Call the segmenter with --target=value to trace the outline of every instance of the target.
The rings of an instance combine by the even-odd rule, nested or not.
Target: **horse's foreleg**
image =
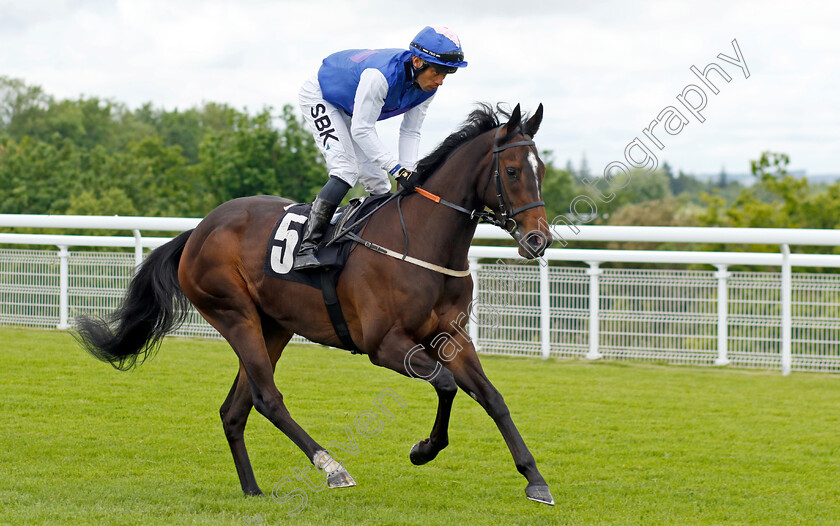
[[[553,505],[554,501],[547,484],[537,468],[535,460],[513,422],[508,409],[501,394],[495,388],[484,373],[471,342],[464,341],[462,349],[449,361],[441,361],[452,373],[458,386],[477,401],[482,406],[497,425],[513,457],[517,469],[529,481],[525,493],[529,499]]]
[[[437,374],[429,381],[436,390],[438,397],[438,406],[435,421],[429,437],[416,443],[410,451],[410,461],[416,465],[422,465],[434,459],[440,451],[448,446],[448,430],[452,406],[454,398],[457,393],[457,386],[451,373],[445,369],[439,369]],[[433,367],[428,374],[435,374]]]
[[[429,437],[414,444],[410,451],[410,461],[416,465],[422,465],[434,459],[440,451],[448,446],[448,430],[452,406],[454,398],[457,393],[457,386],[451,373],[429,357],[425,352],[419,352],[405,351],[415,345],[408,339],[404,337],[396,340],[392,338],[386,338],[375,357],[371,357],[372,362],[377,365],[391,369],[406,376],[427,380],[434,388],[438,396],[438,405],[436,417]]]

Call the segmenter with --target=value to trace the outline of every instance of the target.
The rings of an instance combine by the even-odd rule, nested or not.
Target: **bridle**
[[[465,208],[445,200],[419,187],[413,188],[416,192],[427,198],[468,215],[473,219],[477,218],[479,223],[485,223],[497,226],[505,230],[512,235],[516,232],[517,223],[514,217],[520,213],[535,207],[545,206],[544,201],[535,201],[514,209],[510,204],[501,175],[499,154],[503,151],[514,147],[535,145],[533,140],[518,141],[501,145],[497,144],[501,130],[506,125],[502,125],[497,129],[494,140],[493,155],[490,174],[480,196],[483,202],[491,180],[494,182],[499,208],[499,212],[485,210],[486,205],[471,211]]]
[[[499,153],[513,147],[536,145],[532,140],[519,141],[501,145],[497,144],[501,130],[501,126],[495,134],[491,170],[480,198],[484,204],[484,197],[489,187],[490,180],[494,181],[500,211],[486,210],[486,204],[478,208],[470,210],[448,201],[418,186],[408,189],[403,187],[386,199],[375,208],[349,226],[345,227],[326,244],[330,245],[345,235],[350,239],[374,251],[445,275],[461,278],[471,275],[469,268],[462,270],[453,270],[409,256],[409,238],[401,207],[401,201],[413,191],[428,199],[467,215],[473,220],[498,226],[509,232],[517,242],[521,241],[521,233],[517,231],[517,224],[514,218],[517,214],[536,207],[544,206],[544,201],[535,201],[514,209],[509,204],[504,185],[501,178]],[[392,199],[396,199],[397,209],[405,241],[404,252],[400,253],[365,240],[351,231]]]
[[[494,181],[501,219],[493,214],[490,220],[485,221],[500,227],[512,234],[516,231],[517,224],[513,217],[529,209],[545,205],[544,201],[535,201],[512,210],[501,178],[499,153],[510,148],[521,146],[535,146],[534,140],[519,141],[501,145],[495,145],[498,141],[502,126],[495,133],[491,174],[487,181],[481,195],[482,200],[486,193],[491,179]]]

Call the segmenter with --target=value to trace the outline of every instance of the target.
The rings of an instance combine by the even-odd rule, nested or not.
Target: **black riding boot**
[[[293,270],[304,270],[320,268],[322,265],[315,255],[318,243],[320,242],[329,223],[338,205],[351,187],[347,183],[335,177],[331,177],[314,201],[310,212],[303,239],[295,259]]]
[[[319,197],[313,203],[305,231],[304,237],[297,254],[293,268],[295,270],[305,270],[318,268],[322,266],[315,254],[316,249],[338,205],[326,202]]]

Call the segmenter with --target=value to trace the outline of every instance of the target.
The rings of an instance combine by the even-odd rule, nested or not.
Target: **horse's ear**
[[[543,117],[543,107],[542,103],[540,103],[534,115],[525,123],[524,128],[525,133],[533,137],[538,130]]]
[[[520,104],[517,104],[513,111],[509,120],[507,124],[506,129],[507,133],[510,134],[518,127],[521,121],[521,113]]]

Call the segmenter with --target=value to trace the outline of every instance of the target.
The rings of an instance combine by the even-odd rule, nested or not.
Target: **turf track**
[[[408,461],[409,446],[428,435],[434,417],[435,395],[429,386],[371,366],[366,358],[314,346],[291,346],[281,360],[276,379],[292,414],[320,443],[346,442],[348,425],[355,436],[359,454],[339,455],[359,485],[353,489],[312,491],[295,479],[295,469],[306,469],[308,462],[292,443],[254,411],[245,434],[258,480],[267,493],[286,476],[292,481],[281,488],[280,496],[298,487],[309,502],[292,518],[286,514],[301,502],[242,497],[217,412],[237,369],[234,353],[221,341],[168,339],[157,356],[133,372],[122,373],[85,355],[65,332],[2,328],[0,332],[0,394],[3,428],[0,438],[0,524],[320,524],[840,524],[840,377],[831,375],[708,369],[639,364],[482,357],[486,372],[505,397],[516,422],[554,493],[556,507],[535,504],[524,497],[524,485],[494,424],[473,400],[461,393],[456,398],[449,445],[433,463],[417,468]],[[387,387],[399,395],[407,406],[389,405],[394,416],[375,437],[360,436],[353,422],[361,411],[376,410],[373,400]]]

